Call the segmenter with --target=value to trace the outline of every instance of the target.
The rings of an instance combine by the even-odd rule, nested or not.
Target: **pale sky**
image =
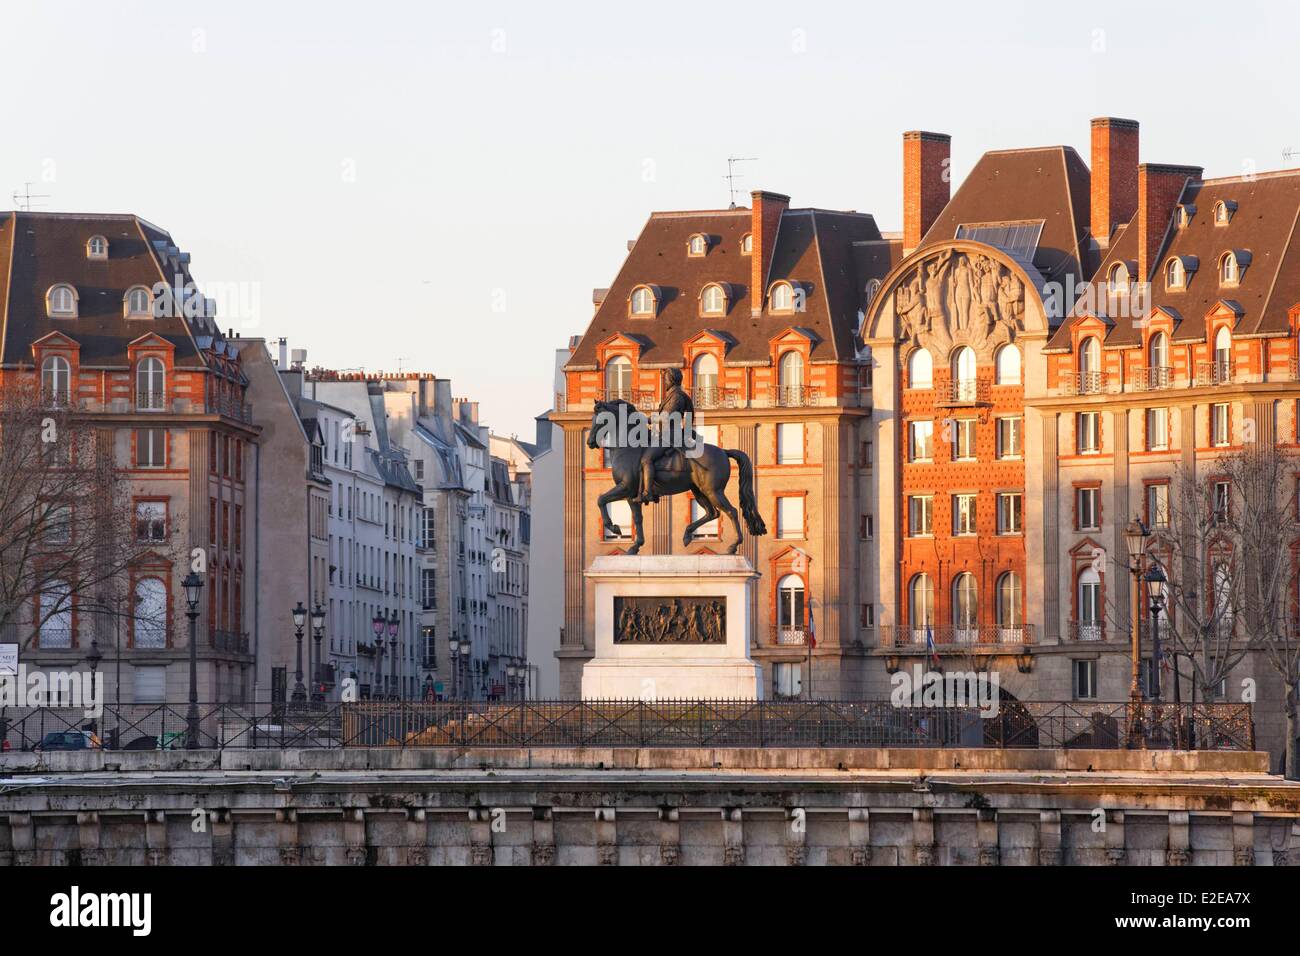
[[[726,156],[759,157],[741,167],[743,187],[789,193],[794,204],[871,211],[885,231],[901,228],[901,132],[916,128],[952,133],[955,183],[986,149],[1069,143],[1088,161],[1089,118],[1113,114],[1142,122],[1142,161],[1202,164],[1208,177],[1300,165],[1281,151],[1300,145],[1295,69],[1299,16],[1294,4],[1129,2],[1063,6],[1039,2],[925,3],[517,3],[21,2],[5,0],[0,21],[0,65],[5,77],[0,207],[29,180],[48,211],[133,212],[167,229],[192,258],[196,279],[255,291],[261,321],[221,319],[246,335],[283,336],[328,367],[429,371],[452,379],[454,392],[476,398],[493,430],[532,438],[532,417],[550,406],[553,351],[590,320],[592,287],[607,286],[651,210],[726,207]]]

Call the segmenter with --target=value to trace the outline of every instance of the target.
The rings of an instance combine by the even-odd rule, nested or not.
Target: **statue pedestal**
[[[745,557],[725,555],[612,555],[597,557],[585,573],[595,584],[595,657],[583,666],[582,699],[762,699],[761,668],[748,657],[754,623],[750,614],[751,596],[759,576]]]

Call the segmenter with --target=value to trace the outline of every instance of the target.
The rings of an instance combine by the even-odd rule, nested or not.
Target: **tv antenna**
[[[14,191],[12,194],[12,200],[17,208],[23,211],[31,211],[34,200],[42,200],[50,198],[48,195],[30,193],[31,182],[25,182],[24,192]]]
[[[736,180],[744,178],[734,172],[735,164],[743,162],[757,161],[757,157],[736,157],[732,156],[727,158],[728,170],[728,174],[723,178],[728,182],[730,198],[730,209],[736,209],[736,188],[735,184]]]
[[[1284,161],[1289,161],[1298,155],[1300,155],[1300,150],[1291,147],[1283,148],[1282,155]]]

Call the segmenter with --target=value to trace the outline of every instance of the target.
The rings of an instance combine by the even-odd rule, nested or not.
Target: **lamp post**
[[[386,627],[386,617],[380,613],[376,613],[372,618],[372,628],[375,638],[375,658],[374,673],[375,685],[372,691],[372,698],[381,700],[383,696],[381,689],[383,685],[382,658],[384,649],[383,642],[383,634]]]
[[[302,644],[304,633],[304,628],[308,613],[302,602],[298,601],[296,607],[292,609],[291,613],[296,635],[296,661],[295,686],[291,696],[294,703],[301,704],[307,700],[307,692],[303,681],[302,650]]]
[[[315,645],[315,665],[313,670],[311,700],[316,701],[324,701],[324,696],[321,674],[322,670],[322,643],[326,613],[320,604],[316,603],[310,615]]]
[[[387,626],[390,648],[390,668],[392,688],[392,697],[399,700],[401,696],[401,690],[397,672],[398,666],[398,635],[400,624],[400,619],[397,611],[393,609],[387,622]]]
[[[1164,607],[1167,579],[1159,563],[1154,562],[1144,577],[1148,592],[1152,622],[1153,672],[1151,680],[1150,696],[1157,702],[1161,697],[1161,673],[1162,653],[1159,626],[1159,616]]]
[[[454,634],[449,641],[449,658],[452,665],[452,687],[451,696],[453,700],[458,699],[459,687],[459,671],[460,641]]]
[[[91,680],[90,685],[92,689],[92,693],[98,698],[98,688],[96,682],[96,675],[98,667],[102,660],[103,656],[98,647],[97,639],[92,639],[91,646],[86,656],[86,661],[90,670]],[[97,723],[92,720],[91,726],[92,732],[98,735],[98,728]]]
[[[1140,519],[1135,517],[1126,528],[1124,534],[1129,560],[1129,570],[1132,575],[1131,622],[1132,641],[1131,648],[1132,657],[1129,712],[1127,734],[1127,748],[1137,750],[1143,742],[1140,717],[1142,698],[1139,676],[1141,659],[1140,620],[1141,615],[1140,600],[1140,586],[1146,542],[1151,532]]]
[[[509,660],[506,667],[507,685],[507,701],[515,699],[515,687],[517,671],[515,660],[512,656]]]
[[[200,728],[199,724],[197,666],[197,630],[198,608],[203,581],[197,573],[191,570],[182,581],[187,607],[186,615],[189,621],[189,701],[187,717],[187,736],[186,749],[198,749]]]

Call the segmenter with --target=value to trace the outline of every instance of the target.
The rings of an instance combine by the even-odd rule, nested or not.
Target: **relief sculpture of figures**
[[[954,331],[966,331],[970,325],[972,297],[972,283],[973,271],[967,256],[958,256],[953,261],[949,294],[951,302],[950,311],[952,318],[952,327]]]
[[[642,597],[620,596],[615,598],[615,621],[614,644],[725,644],[725,600],[720,597],[687,598],[679,597]]]
[[[894,291],[897,336],[900,341],[912,341],[930,348],[938,354],[945,354],[956,344],[967,344],[979,349],[1013,339],[1022,330],[1025,286],[1013,271],[991,256],[946,249],[922,261],[910,275],[899,282]]]

